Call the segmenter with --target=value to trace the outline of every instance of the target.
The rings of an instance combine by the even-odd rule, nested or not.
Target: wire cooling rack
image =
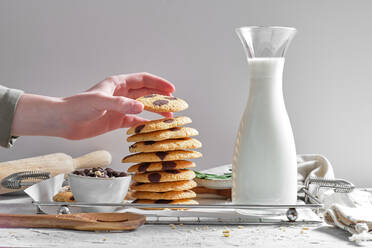
[[[55,206],[58,214],[69,214],[71,209],[75,207],[84,208],[92,208],[119,207],[122,209],[134,209],[146,211],[143,209],[183,209],[170,211],[171,215],[167,216],[163,211],[159,210],[159,214],[152,210],[146,220],[146,224],[175,224],[220,225],[266,225],[285,224],[289,225],[300,224],[318,224],[323,223],[321,219],[313,219],[299,218],[302,211],[306,209],[318,211],[324,206],[320,203],[312,204],[278,205],[263,205],[227,204],[201,204],[197,205],[179,204],[175,205],[169,204],[148,204],[126,203],[122,204],[102,203],[68,202],[33,202],[33,204],[38,207]],[[238,217],[233,216],[228,218],[188,216],[182,216],[182,212],[191,210],[206,210],[211,213],[215,212],[217,217],[220,210],[242,211],[259,211],[254,216],[250,215],[246,216],[242,215]],[[268,216],[260,215],[261,211],[274,212]]]
[[[37,208],[37,212],[42,213],[40,208],[50,206],[56,207],[58,214],[67,214],[71,213],[70,209],[76,207],[84,208],[115,207],[119,207],[123,209],[132,209],[145,211],[146,219],[146,224],[186,224],[209,225],[300,225],[319,224],[323,221],[319,218],[315,218],[306,219],[307,215],[303,211],[311,212],[319,213],[324,206],[317,198],[317,197],[309,192],[310,184],[317,187],[314,192],[318,192],[322,188],[331,188],[336,192],[346,193],[351,192],[354,188],[353,184],[345,180],[338,179],[334,180],[330,180],[315,178],[309,178],[298,192],[298,198],[304,201],[300,204],[288,205],[256,205],[234,204],[230,202],[226,204],[203,204],[195,205],[179,204],[175,205],[171,204],[149,204],[127,203],[96,203],[74,202],[32,202]],[[212,213],[214,212],[218,214],[220,210],[225,210],[229,209],[233,211],[250,211],[274,213],[270,215],[258,214],[228,218],[210,217],[186,216],[176,215],[183,212],[181,211],[167,211],[173,214],[168,216],[162,212],[158,214],[153,211],[148,215],[144,209],[184,209],[183,211],[193,210],[207,210]],[[300,216],[301,212],[305,217]]]

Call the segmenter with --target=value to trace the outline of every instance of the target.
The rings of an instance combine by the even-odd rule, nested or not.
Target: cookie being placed
[[[158,200],[162,199],[167,200],[174,200],[183,199],[192,198],[196,197],[196,193],[191,190],[186,190],[182,191],[178,191],[158,192],[153,192],[137,191],[134,193],[134,197],[138,199],[145,199]]]
[[[144,173],[136,174],[133,176],[133,180],[137,182],[144,183],[152,183],[167,182],[171,182],[185,180],[191,180],[196,177],[194,171],[186,169],[181,169],[179,170],[172,170],[153,172],[148,172]]]
[[[193,188],[197,186],[196,182],[192,180],[185,180],[183,181],[170,182],[154,183],[136,183],[132,184],[130,188],[133,190],[139,191],[152,192],[160,192],[175,191],[179,191],[188,190]]]
[[[149,111],[156,112],[177,112],[182,111],[188,108],[188,104],[183,100],[179,98],[171,96],[167,96],[156,94],[150,94],[152,95],[143,96],[136,99],[136,100],[144,104],[144,109]]]
[[[180,169],[191,168],[197,166],[193,162],[185,160],[176,160],[178,161],[173,161],[153,162],[145,162],[137,164],[134,165],[128,168],[128,172],[142,173],[144,172],[159,171],[163,170]]]
[[[176,150],[178,151],[170,151],[156,152],[140,153],[132,154],[127,156],[122,159],[122,163],[132,163],[151,162],[169,161],[180,160],[199,158],[202,157],[202,153],[196,151]]]
[[[53,198],[54,201],[59,202],[74,202],[75,200],[73,195],[71,191],[63,191],[65,192],[60,192],[56,194]]]
[[[168,151],[179,150],[190,149],[194,149],[201,148],[202,144],[197,140],[193,138],[185,138],[181,139],[171,139],[160,141],[148,141],[138,142],[134,144],[133,144],[129,147],[129,151],[133,153],[138,152],[147,152]]]
[[[183,116],[178,117],[166,118],[165,118],[144,122],[136,125],[128,129],[127,132],[128,135],[146,133],[160,130],[164,130],[184,125],[191,123],[192,121],[189,117]]]
[[[169,129],[165,130],[161,130],[148,133],[138,134],[133,135],[127,138],[127,141],[130,142],[151,141],[158,141],[170,139],[176,139],[188,137],[193,136],[195,136],[199,134],[197,130],[193,128],[187,127],[176,127]]]

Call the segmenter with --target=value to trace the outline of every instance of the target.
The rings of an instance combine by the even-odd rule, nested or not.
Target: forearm
[[[62,111],[60,111],[61,107],[60,106],[63,101],[59,98],[51,97],[29,94],[23,94],[19,100],[16,108],[12,125],[11,132],[12,136],[56,136],[60,137],[62,132],[63,127],[62,118]]]

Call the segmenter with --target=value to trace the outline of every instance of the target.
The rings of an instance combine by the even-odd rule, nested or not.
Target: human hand
[[[17,136],[34,135],[62,137],[73,140],[82,139],[96,136],[115,129],[129,127],[146,120],[131,114],[137,114],[143,111],[143,106],[140,102],[133,100],[141,96],[156,93],[158,94],[169,95],[174,91],[174,86],[169,82],[159,77],[146,73],[134,73],[136,74],[119,75],[109,77],[91,88],[85,92],[65,98],[57,98],[26,94],[22,95],[17,105],[12,127],[12,135]],[[170,117],[172,113],[160,113],[166,117]]]

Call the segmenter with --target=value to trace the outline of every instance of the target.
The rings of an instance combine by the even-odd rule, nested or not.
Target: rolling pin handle
[[[102,168],[107,166],[111,164],[112,160],[112,156],[109,152],[104,150],[99,150],[101,151],[95,151],[74,159],[74,168],[76,169],[87,168],[102,167]]]

